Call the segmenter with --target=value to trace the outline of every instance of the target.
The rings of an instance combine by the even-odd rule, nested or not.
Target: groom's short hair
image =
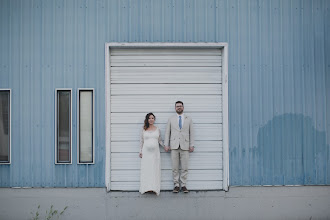
[[[175,107],[177,103],[178,105],[179,103],[182,104],[183,107],[184,105],[182,101],[178,101],[175,103]]]

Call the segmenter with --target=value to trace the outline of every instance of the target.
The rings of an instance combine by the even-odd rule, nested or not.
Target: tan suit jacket
[[[164,141],[165,146],[170,146],[172,150],[173,149],[179,149],[179,145],[182,150],[189,150],[189,147],[193,147],[194,145],[194,136],[193,123],[192,119],[188,116],[184,114],[184,123],[182,129],[180,130],[178,122],[178,117],[177,115],[173,115],[173,116],[169,118],[166,129],[165,138],[165,143]]]

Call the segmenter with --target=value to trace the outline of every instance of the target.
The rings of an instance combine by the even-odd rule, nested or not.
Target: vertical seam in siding
[[[183,41],[186,42],[187,42],[187,37],[186,33],[187,31],[187,27],[186,12],[186,0],[183,0]]]
[[[269,34],[270,39],[269,39],[271,46],[272,51],[270,59],[270,74],[271,84],[270,82],[271,88],[270,87],[271,94],[274,94],[274,86],[273,88],[274,82],[274,54],[273,50],[274,46],[273,39],[273,33],[272,29],[273,25],[273,21],[272,19],[273,13],[272,3],[270,0],[269,5],[269,18],[270,36]],[[275,160],[274,143],[274,123],[271,123],[271,136],[270,134],[271,143],[269,143],[273,146],[271,146],[272,152],[271,151],[272,157],[272,173],[271,180],[273,186],[275,181],[274,178],[274,174],[275,174],[274,170],[275,164]],[[272,112],[271,117],[274,118],[276,114],[276,112],[274,108],[274,97],[271,97],[271,110]]]
[[[239,141],[238,145],[240,158],[241,158],[240,163],[240,167],[242,170],[244,166],[242,158],[243,153],[242,140],[242,132],[243,134],[242,127],[242,111],[239,111],[238,115],[239,115],[238,119],[239,129]],[[239,0],[236,0],[236,5],[237,19],[236,17],[237,23],[237,40],[238,40],[237,44],[237,48],[238,54],[241,54],[241,43],[239,39],[240,39],[241,32],[240,21],[240,9]],[[242,98],[241,92],[242,94],[241,74],[241,56],[238,56],[237,60],[237,77],[239,85],[238,93],[239,95],[238,101],[238,105],[241,106],[237,109],[241,109],[242,101],[241,96]],[[243,181],[243,175],[241,172],[240,177],[240,182],[242,185]]]
[[[327,123],[329,123],[327,116],[328,116],[327,112],[327,107],[328,105],[327,100],[329,101],[330,99],[328,99],[327,98],[327,96],[330,96],[327,92],[327,79],[326,74],[327,74],[326,70],[327,62],[327,55],[328,54],[324,48],[324,74],[325,93],[324,97],[325,109],[325,137],[326,151],[326,155],[329,155],[329,147],[327,147],[327,146],[329,142],[329,136],[327,135],[328,131],[328,127]],[[329,7],[326,3],[330,4],[329,3],[329,1],[325,1],[325,7],[324,7],[326,11],[324,15],[324,19],[322,20],[326,21],[327,15],[327,13],[329,13]],[[326,184],[330,184],[329,183],[328,181],[327,183],[328,177],[329,160],[328,160],[326,165],[325,168],[325,172]],[[327,34],[326,22],[324,24],[324,45],[326,45]],[[330,110],[330,109],[328,109],[329,112]]]
[[[131,26],[131,12],[132,14],[131,5],[131,0],[128,0],[128,4],[127,8],[128,12],[128,31],[129,29],[128,37],[127,41],[130,42],[131,42],[132,38],[131,33],[132,33],[131,28],[132,24]]]
[[[153,0],[151,0],[150,7],[149,7],[151,18],[150,27],[151,25],[150,37],[150,41],[153,42],[154,42],[154,24],[153,26],[154,22],[154,15],[153,10],[154,12],[153,7]]]
[[[303,56],[301,56],[302,70],[302,88],[301,86],[302,92],[302,115],[306,116],[305,111],[305,99],[306,95],[305,82],[305,67],[304,60]],[[302,151],[301,150],[302,161],[301,159],[302,170],[304,174],[303,176],[302,185],[306,185],[306,181],[305,183],[306,177],[305,166],[304,159],[305,161],[304,152],[304,146],[306,142],[304,141],[305,137],[303,136],[301,137],[302,141],[302,147],[301,145]],[[301,36],[302,40],[302,44],[301,48],[305,48],[303,46],[304,41],[305,43],[304,31],[304,1],[301,1],[302,6],[301,4],[302,10],[303,8],[301,15],[301,21],[302,29],[301,27],[302,32]],[[304,134],[305,121],[303,119],[302,126],[302,130]]]
[[[262,3],[258,2],[259,13],[258,14],[258,31],[259,43],[258,41],[259,47],[259,64],[258,68],[259,72],[258,82],[260,87],[260,91],[264,90],[263,89],[262,79],[261,81],[261,79],[263,74],[262,71],[262,53],[261,32],[262,34],[261,18],[260,13],[261,15],[261,4]],[[260,164],[259,162],[260,170],[260,184],[261,186],[264,180],[263,176],[264,170],[263,171],[264,158],[262,154],[261,155],[262,149],[260,153],[259,151],[260,157]],[[260,117],[259,120],[261,122],[259,126],[261,127],[262,126],[264,121],[263,116],[262,109],[263,111],[263,95],[260,95],[259,98],[260,105],[259,108],[261,114],[258,116]],[[263,138],[261,137],[260,144],[261,146]]]
[[[313,98],[313,110],[312,114],[314,117],[313,119],[312,117],[314,127],[316,128],[317,127],[316,120],[317,117],[316,116],[317,113],[316,108],[316,77],[315,58],[315,37],[314,10],[314,5],[315,1],[313,1],[311,2],[312,6],[312,25],[313,29],[312,40],[313,44],[312,45],[312,53],[311,53],[313,57],[312,59],[313,75],[314,84],[313,93],[314,91]],[[317,178],[316,163],[316,156],[315,154],[316,140],[314,132],[312,135],[313,141],[313,151],[314,165],[313,163],[314,171],[313,169],[314,173],[314,185],[316,182]]]
[[[250,129],[249,133],[250,133],[249,137],[250,141],[249,152],[249,157],[250,161],[253,161],[253,113],[253,104],[252,106],[253,97],[252,90],[253,86],[253,82],[252,78],[253,78],[251,58],[252,56],[252,50],[251,43],[252,45],[251,38],[251,3],[252,2],[248,1],[248,49],[249,58],[248,59],[248,64],[247,64],[249,68],[247,68],[249,73],[250,80],[250,84],[249,93],[250,91],[249,104],[248,102],[250,112],[249,113]],[[248,165],[250,165],[249,170],[249,176],[251,177],[249,185],[253,185],[254,181],[254,168],[253,170],[254,165],[252,165],[256,162],[253,162]]]

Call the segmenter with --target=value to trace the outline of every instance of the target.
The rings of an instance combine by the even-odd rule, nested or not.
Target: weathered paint
[[[97,1],[49,0],[0,0],[0,88],[11,88],[12,104],[12,152],[11,165],[0,165],[0,186],[91,187],[103,187],[105,183],[105,81],[104,45],[108,42],[228,42],[229,114],[230,185],[317,185],[330,184],[330,97],[330,24],[329,1],[323,0],[250,0],[187,0],[183,1],[147,0],[101,0]],[[77,88],[95,88],[95,165],[78,165],[76,160]],[[73,129],[72,138],[73,144],[72,165],[54,165],[54,92],[56,88],[72,88]]]

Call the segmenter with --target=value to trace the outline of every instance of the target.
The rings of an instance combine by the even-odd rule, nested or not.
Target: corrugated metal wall
[[[229,83],[230,185],[330,184],[330,51],[330,1],[292,0],[253,0],[249,1],[213,0],[109,0],[87,1],[59,0],[0,0],[0,88],[12,88],[12,165],[0,165],[0,186],[48,186],[53,187],[104,186],[105,142],[104,42],[229,42]],[[54,165],[54,88],[73,88],[73,165]],[[77,88],[95,88],[95,165],[76,165],[76,98]]]

